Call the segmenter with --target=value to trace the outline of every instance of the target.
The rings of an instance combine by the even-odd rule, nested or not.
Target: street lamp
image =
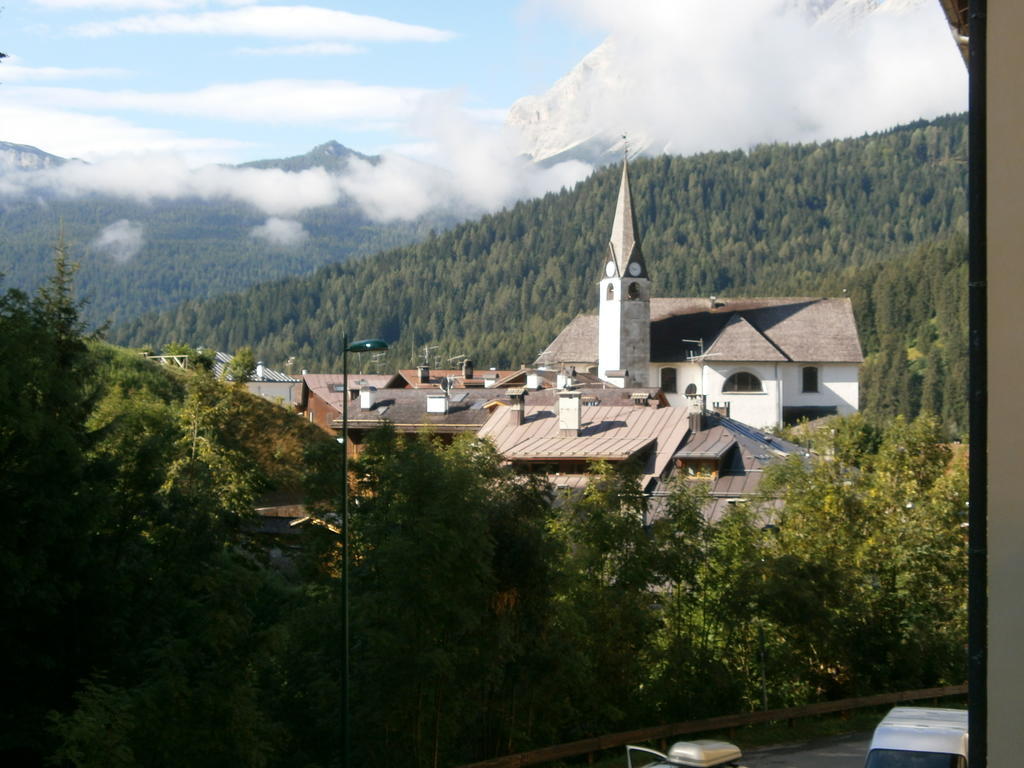
[[[388,344],[380,339],[368,339],[356,341],[349,344],[347,332],[343,337],[343,406],[342,410],[343,482],[343,563],[342,568],[343,590],[343,725],[342,733],[343,741],[343,768],[350,768],[350,721],[349,714],[350,668],[349,576],[350,550],[348,454],[348,405],[349,399],[348,376],[348,352],[382,351],[388,349]]]

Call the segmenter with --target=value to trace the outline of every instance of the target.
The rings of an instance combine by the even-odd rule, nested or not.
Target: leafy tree
[[[244,383],[250,380],[255,373],[257,361],[251,347],[245,346],[237,349],[231,361],[226,367],[226,373],[229,378],[237,383]]]

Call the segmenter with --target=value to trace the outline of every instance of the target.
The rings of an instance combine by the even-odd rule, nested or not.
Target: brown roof
[[[761,298],[717,300],[714,306],[705,298],[651,299],[651,362],[681,362],[715,347],[715,360],[862,363],[863,359],[850,299],[804,298]],[[596,363],[598,344],[598,320],[596,315],[581,315],[569,323],[537,360],[549,364],[559,362]],[[686,342],[682,339],[701,339],[704,345]]]
[[[513,424],[509,409],[498,409],[480,431],[480,436],[491,438],[500,454],[507,458],[521,460],[568,459],[597,460],[621,460],[637,455],[650,446],[654,447],[644,466],[644,484],[664,470],[687,433],[688,423],[686,409],[627,406],[585,406],[581,408],[582,426],[578,436],[561,437],[556,408],[540,406],[525,406],[522,425]]]
[[[307,388],[340,412],[343,399],[343,374],[339,373],[317,374],[307,374],[302,374],[302,380]],[[380,389],[392,386],[396,376],[392,374],[377,374],[349,373],[348,380],[349,391],[357,390],[364,384]]]
[[[447,413],[427,413],[427,398],[442,395],[438,389],[406,388],[392,388],[376,391],[376,404],[370,409],[361,409],[359,400],[352,400],[349,405],[348,418],[349,429],[371,429],[388,422],[401,431],[474,432],[482,426],[490,416],[490,411],[484,408],[485,404],[492,400],[493,394],[490,390],[460,390],[451,394]],[[340,419],[335,419],[331,426],[340,428]]]
[[[418,369],[403,369],[398,371],[397,375],[402,380],[397,386],[406,386],[410,388],[428,388],[437,389],[450,378],[455,388],[472,387],[484,387],[487,380],[491,379],[500,380],[517,372],[504,370],[475,369],[473,378],[466,380],[461,369],[430,369],[427,382],[420,382]]]

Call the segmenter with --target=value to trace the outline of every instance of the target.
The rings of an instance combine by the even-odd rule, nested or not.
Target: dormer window
[[[745,371],[741,371],[731,375],[727,378],[723,387],[722,391],[728,393],[748,393],[763,392],[762,382],[758,377],[751,373]]]

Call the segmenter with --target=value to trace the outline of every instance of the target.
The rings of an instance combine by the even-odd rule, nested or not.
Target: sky
[[[767,141],[810,141],[856,135],[967,108],[966,73],[935,0],[476,0],[293,2],[286,0],[16,0],[0,9],[0,50],[9,55],[0,65],[0,141],[33,145],[53,154],[89,161],[45,172],[0,178],[0,197],[50,190],[70,196],[99,191],[145,200],[186,195],[235,198],[251,204],[269,217],[256,236],[302,242],[295,215],[352,195],[374,219],[410,218],[437,208],[495,210],[515,200],[573,184],[593,170],[581,161],[540,168],[522,159],[522,137],[509,132],[504,122],[509,109],[520,97],[540,96],[606,38],[615,42],[612,82],[571,87],[558,100],[539,101],[557,120],[567,116],[594,131],[611,122],[665,141],[677,153],[743,148]],[[343,177],[314,171],[296,174],[212,165],[301,154],[330,139],[385,160],[377,166],[355,162]],[[854,24],[849,14],[825,32],[812,24],[806,9],[834,4],[838,10],[877,8],[871,23]],[[117,223],[120,240],[140,237],[137,223]]]

